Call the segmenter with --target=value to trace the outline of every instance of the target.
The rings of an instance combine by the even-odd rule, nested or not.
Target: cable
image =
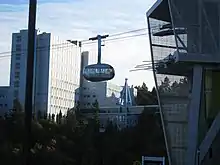
[[[105,42],[109,42],[112,41],[110,42],[123,39],[127,39],[131,38],[136,37],[147,35],[149,35],[147,33],[143,33],[143,34],[132,35],[123,37],[119,37],[111,39],[106,39],[102,41]],[[83,45],[88,45],[96,43],[98,43],[93,41],[91,42],[83,43]]]
[[[51,47],[55,47],[56,48],[52,48],[52,49],[63,48],[64,48],[66,44],[66,47],[70,47],[75,45],[68,43],[62,43],[60,44],[56,44],[43,47],[37,47],[36,50],[42,50],[46,48],[46,49],[50,49]],[[126,39],[140,36],[147,35],[147,33],[143,33],[145,34],[130,35],[130,36],[121,37],[110,39],[103,40],[106,42],[113,41],[114,41],[122,39]],[[1,59],[1,57],[12,56],[10,55],[16,53],[21,52],[26,52],[27,50],[28,49],[24,49],[20,51],[15,51],[1,52],[0,55],[2,55],[4,56],[0,56]],[[92,41],[92,42],[81,44],[84,45],[96,43],[96,41]],[[59,46],[61,47],[56,47],[54,46]]]
[[[109,36],[109,37],[113,37],[126,34],[131,33],[137,32],[149,29],[147,28],[141,28],[143,29],[138,29],[125,32],[118,33],[110,35]]]
[[[74,46],[72,44],[68,43],[63,43],[59,44],[55,44],[48,46],[41,47],[37,47],[36,49],[48,47],[48,48],[56,46],[63,45],[69,45]],[[22,49],[24,50],[16,51],[12,51],[4,52],[0,52],[0,55],[4,54],[2,55],[9,54],[13,53],[11,54],[19,52],[24,52],[28,50],[26,49]],[[1,55],[0,57],[2,57]],[[62,48],[62,47],[61,46],[61,48]],[[52,48],[52,49],[53,49],[54,48]]]
[[[150,29],[148,28],[139,28],[141,29],[137,29],[124,32],[117,33],[109,35],[108,39],[109,38],[114,37],[126,34],[139,32],[142,31]],[[155,26],[152,26],[151,29],[153,28],[160,27],[159,25]],[[80,42],[87,42],[92,40],[83,40]]]
[[[145,33],[144,33],[133,35],[121,37],[119,37],[111,39],[104,39],[103,41],[106,42],[112,41],[116,40],[125,39],[136,37],[147,35],[149,35],[149,33],[147,32]],[[114,34],[113,35],[109,35],[109,36],[108,38],[110,37],[123,35],[125,34],[132,33],[145,30],[149,28],[141,28],[143,29],[139,29],[126,32]],[[92,41],[89,42],[83,43],[82,44],[84,45],[93,44],[98,42]],[[151,29],[153,29],[152,27]]]
[[[49,50],[50,49],[52,50],[62,48],[66,48],[74,46],[75,45],[71,44],[67,43],[69,44],[65,46],[55,47],[53,47],[57,45],[52,45],[41,47],[37,47],[36,50],[37,51]],[[28,49],[25,49],[18,51],[4,52],[0,53],[0,58],[9,57],[13,54],[20,53],[18,54],[23,54],[28,51],[26,50]],[[56,44],[59,45],[65,45],[65,43],[63,44]]]
[[[105,42],[110,42],[123,39],[127,39],[131,38],[136,37],[147,35],[149,34],[147,33],[141,33],[143,34],[139,34],[127,36],[114,38],[102,40]],[[125,32],[118,33],[110,35],[109,37],[113,37],[122,35],[132,33],[141,31],[149,29],[150,28],[141,28],[143,29],[138,29]],[[12,55],[11,54],[17,53],[19,52],[21,55],[21,52],[25,52],[28,50],[26,49],[20,51],[12,51],[4,52],[0,52],[0,58],[8,57]],[[50,47],[58,46],[61,45],[62,47],[59,48],[65,48],[62,45],[66,45],[73,46],[73,44],[71,44],[67,42],[67,43],[56,44],[47,46],[48,48],[46,49],[50,49]],[[86,40],[82,40],[78,42],[83,42],[82,45],[93,44],[98,42],[94,41]],[[46,47],[38,47],[35,49],[39,50],[44,48]],[[151,28],[151,29],[155,27],[159,27],[160,26],[155,26]],[[53,47],[52,49],[54,49]]]

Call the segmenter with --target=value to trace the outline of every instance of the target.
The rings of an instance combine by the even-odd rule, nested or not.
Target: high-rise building
[[[25,99],[26,79],[27,56],[28,52],[27,53],[28,39],[28,31],[26,30],[22,30],[18,33],[13,33],[12,36],[12,45],[11,52],[12,50],[11,59],[10,78],[10,89],[9,93],[10,97],[9,96],[10,101],[8,102],[12,103],[9,105],[11,109],[13,106],[13,101],[16,99],[18,99],[22,106],[24,106]],[[37,35],[37,30],[36,32],[36,37]]]
[[[49,113],[53,114],[59,113],[60,109],[64,114],[70,108],[74,106],[78,94],[77,90],[80,84],[79,80],[80,76],[80,53],[79,46],[66,41],[62,40],[55,36],[50,33],[46,33],[38,34],[38,36],[36,31],[36,41],[35,64],[34,77],[33,100],[34,112],[41,111],[44,113]],[[22,30],[18,33],[13,33],[12,38],[12,52],[11,65],[10,86],[11,104],[16,98],[23,106],[25,101],[26,74],[27,54],[27,48],[28,30]]]
[[[80,51],[79,46],[62,40],[55,36],[49,33],[43,33],[37,36],[37,44],[38,50],[37,48],[36,75],[36,91],[35,96],[36,94],[35,104],[36,110],[47,110],[48,113],[59,113],[60,110],[65,113],[68,109],[73,107],[76,101],[77,95],[79,95],[78,89],[80,84]]]

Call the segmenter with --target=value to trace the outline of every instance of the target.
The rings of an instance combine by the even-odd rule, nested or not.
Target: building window
[[[15,72],[15,78],[18,79],[20,78],[20,72]]]
[[[15,90],[14,93],[14,97],[17,98],[19,93],[18,90]]]
[[[14,81],[14,87],[19,87],[19,81]]]
[[[15,66],[16,69],[20,69],[20,63],[16,63]]]
[[[20,75],[15,75],[15,79],[20,79]]]
[[[20,60],[20,56],[16,56],[16,60]]]
[[[21,36],[17,36],[16,38],[16,42],[21,42]]]
[[[20,56],[19,57],[22,55],[20,53],[16,53],[16,57]]]
[[[21,45],[20,44],[16,44],[16,51],[21,51]]]
[[[97,95],[93,95],[94,99],[96,96]]]

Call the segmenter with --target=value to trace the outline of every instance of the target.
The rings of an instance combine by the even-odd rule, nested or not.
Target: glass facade
[[[161,10],[163,10],[163,15],[157,7],[148,17],[148,22],[150,38],[151,54],[155,82],[158,93],[158,99],[160,103],[160,112],[162,120],[164,135],[167,147],[167,153],[172,164],[185,165],[185,160],[186,148],[187,146],[186,141],[188,124],[188,109],[190,90],[190,86],[188,82],[189,72],[184,64],[176,64],[175,60],[176,55],[180,53],[187,53],[187,38],[186,27],[182,24],[178,24],[178,26],[173,26],[172,15],[170,15],[170,11],[169,4],[173,2],[167,0],[161,1]]]
[[[195,152],[189,147],[194,144],[187,139],[197,139],[197,137],[191,137],[190,131],[198,129],[191,129],[192,125],[199,123],[198,130],[198,144],[203,140],[206,134],[209,121],[213,121],[219,111],[219,105],[218,101],[219,95],[219,69],[215,65],[220,63],[219,52],[220,48],[219,35],[220,37],[219,24],[220,20],[219,13],[220,10],[219,1],[191,0],[158,0],[152,8],[147,12],[150,38],[150,42],[153,68],[154,72],[154,77],[158,93],[158,99],[161,104],[160,108],[162,120],[164,121],[164,130],[168,145],[169,155],[173,164],[187,164],[186,157],[192,158],[189,153]],[[202,80],[197,82],[193,77],[200,75],[192,73],[197,65],[202,66]],[[194,104],[198,105],[193,98],[201,96],[200,100],[201,104],[199,109],[196,109]],[[201,83],[202,81],[201,95],[196,88],[196,85]],[[192,110],[199,112],[199,118],[196,118]],[[195,93],[192,88],[193,83],[194,83]],[[190,115],[194,116],[191,120]],[[186,151],[190,151],[187,155]]]

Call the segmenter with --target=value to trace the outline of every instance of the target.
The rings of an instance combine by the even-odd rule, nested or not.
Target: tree
[[[145,111],[140,116],[138,124],[132,128],[125,128],[121,130],[118,130],[117,125],[110,121],[105,132],[99,132],[99,104],[97,100],[93,104],[92,109],[94,112],[94,119],[88,120],[90,119],[85,120],[80,112],[80,110],[77,106],[68,110],[66,115],[64,118],[61,110],[58,115],[49,114],[49,119],[45,118],[32,121],[32,155],[31,164],[36,165],[40,164],[45,165],[51,164],[56,165],[81,165],[85,164],[96,165],[112,165],[131,164],[135,161],[140,159],[142,155],[162,156],[166,155],[165,151],[163,135],[160,122],[160,118],[156,115],[150,115]],[[4,118],[0,118],[0,155],[1,161],[9,165],[19,164],[22,158],[22,154],[24,134],[24,113],[14,110]],[[156,95],[156,90],[154,87],[151,92],[144,84],[138,88],[139,95],[138,99],[144,104],[151,104],[155,101]],[[55,117],[58,124],[55,123]],[[79,121],[89,121],[87,122],[81,122]]]
[[[49,113],[48,117],[49,121],[51,121],[51,117],[52,117],[50,113]]]
[[[61,109],[58,115],[58,122],[57,120],[58,124],[60,124],[62,123],[62,114]]]
[[[74,129],[75,128],[77,124],[76,113],[75,108],[72,108],[67,111],[66,120],[66,124],[72,128],[70,129]]]
[[[142,86],[139,86],[135,87],[137,90],[137,96],[135,100],[136,100],[137,105],[148,105],[157,104],[157,97],[155,88],[152,89],[152,91],[149,91],[145,83],[143,83]]]
[[[52,114],[52,121],[55,122],[55,114]]]
[[[21,104],[17,98],[13,100],[13,109],[19,112],[22,112],[23,110],[23,108]]]
[[[38,120],[42,119],[43,115],[42,117],[42,113],[39,109],[38,111],[37,118]]]

